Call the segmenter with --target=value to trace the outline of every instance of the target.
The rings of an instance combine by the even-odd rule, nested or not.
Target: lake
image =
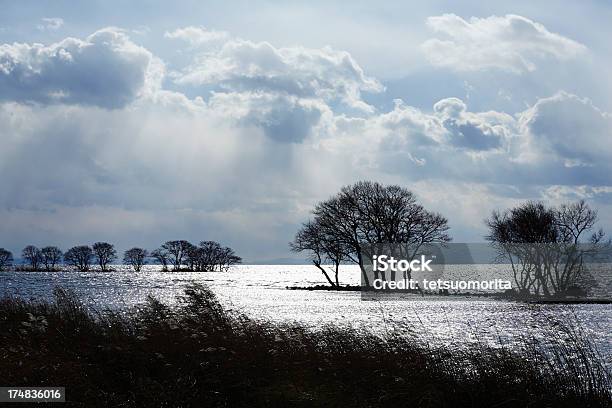
[[[116,266],[117,272],[0,272],[0,295],[8,294],[30,299],[51,299],[53,287],[58,286],[74,290],[85,303],[94,307],[125,310],[143,303],[149,294],[168,304],[176,304],[177,298],[189,284],[196,282],[208,285],[217,295],[222,303],[232,311],[244,313],[252,318],[280,322],[298,322],[314,329],[327,324],[350,325],[383,334],[395,330],[433,342],[463,345],[481,341],[493,344],[511,344],[523,336],[532,336],[545,341],[547,337],[556,334],[546,329],[543,320],[550,316],[576,322],[596,344],[608,363],[612,360],[612,305],[598,304],[558,305],[536,305],[478,297],[449,297],[406,295],[383,301],[363,301],[359,292],[287,290],[286,286],[310,286],[327,283],[322,274],[311,265],[240,265],[227,272],[194,273],[190,272],[161,272],[157,266],[147,266],[143,272],[135,273],[123,266]],[[357,285],[361,282],[359,269],[355,266],[343,266],[340,273],[341,283]],[[483,265],[470,265],[471,271]],[[464,273],[458,268],[457,277]]]

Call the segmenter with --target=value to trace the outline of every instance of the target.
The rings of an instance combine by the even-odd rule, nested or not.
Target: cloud
[[[543,98],[524,111],[512,115],[497,111],[474,112],[459,98],[446,98],[434,104],[433,112],[424,111],[397,101],[392,111],[363,118],[335,115],[327,135],[319,141],[323,147],[339,157],[357,173],[359,168],[363,174],[387,174],[403,179],[479,183],[512,185],[523,194],[539,194],[531,190],[531,186],[589,184],[595,186],[612,185],[612,153],[607,145],[610,135],[608,114],[575,95],[561,94],[548,98]],[[587,143],[573,150],[570,144],[577,136],[582,136],[574,144]],[[559,106],[569,102],[579,107]]]
[[[163,64],[144,48],[132,43],[124,31],[114,28],[106,28],[93,33],[84,40],[69,38],[50,45],[18,43],[0,45],[0,88],[4,89],[0,96],[0,100],[28,103],[55,104],[55,103],[92,105],[108,108],[120,108],[130,103],[144,93],[159,85],[163,71]]]
[[[336,136],[330,136],[329,142],[341,149],[352,144],[351,139],[355,139],[360,135],[360,142],[366,143],[357,150],[363,149],[365,154],[369,154],[378,148],[382,150],[379,157],[384,160],[385,154],[408,155],[416,164],[423,165],[428,162],[438,162],[442,158],[448,158],[454,155],[462,157],[466,154],[477,154],[481,157],[488,155],[505,154],[509,151],[513,136],[517,131],[517,120],[510,115],[500,112],[471,112],[463,101],[457,98],[447,98],[434,103],[433,112],[427,112],[408,105],[401,100],[396,100],[394,109],[388,112],[370,116],[362,119],[339,116],[335,117],[335,128],[331,131],[342,136],[336,144]],[[439,158],[435,159],[436,154]]]
[[[521,118],[523,130],[529,137],[529,142],[532,149],[537,149],[544,154],[553,154],[564,158],[564,162],[567,167],[588,167],[608,162],[612,155],[612,115],[602,111],[589,100],[564,92],[560,92],[553,96],[538,100],[534,106],[524,112]]]
[[[422,43],[422,49],[430,63],[436,66],[459,71],[476,71],[488,69],[498,69],[518,73],[535,70],[539,62],[545,59],[566,60],[574,58],[586,51],[586,47],[576,41],[550,31],[541,24],[519,15],[493,16],[482,18],[473,17],[468,21],[454,14],[445,14],[427,18],[427,24],[434,32],[441,34],[444,38],[432,38]]]
[[[188,26],[189,27],[179,28],[173,31],[169,31],[165,32],[164,37],[171,39],[179,39],[185,41],[193,46],[199,46],[218,41],[224,40],[228,38],[229,34],[224,31],[209,30],[204,27]]]
[[[65,21],[61,18],[41,18],[42,24],[37,25],[37,29],[41,31],[53,31],[57,30],[63,26]]]
[[[234,120],[237,125],[244,127],[260,127],[266,135],[275,141],[282,142],[300,143],[312,134],[313,129],[318,125],[323,114],[331,111],[327,105],[319,101],[311,99],[302,99],[290,95],[258,92],[254,93],[246,92],[239,93],[216,93],[211,97],[208,105],[211,110],[223,114],[224,118]]]
[[[219,86],[227,92],[258,92],[281,93],[302,98],[315,98],[330,102],[340,102],[352,108],[370,112],[374,109],[361,99],[361,92],[381,92],[383,88],[379,81],[365,75],[364,71],[347,52],[334,50],[330,48],[312,49],[300,47],[289,47],[277,48],[266,42],[256,43],[239,39],[229,39],[219,47],[204,51],[198,55],[194,62],[179,73],[175,73],[175,82],[184,85],[209,85]]]
[[[4,179],[0,205],[0,241],[24,244],[30,239],[71,245],[95,239],[107,239],[121,246],[140,245],[152,247],[171,237],[221,240],[234,247],[248,259],[286,257],[286,244],[315,202],[328,197],[344,185],[364,178],[405,185],[430,207],[449,216],[455,228],[470,230],[492,209],[507,206],[525,198],[571,197],[585,194],[608,201],[611,189],[610,115],[591,101],[566,92],[539,99],[520,112],[478,109],[478,103],[449,96],[420,109],[398,98],[389,110],[367,105],[361,93],[381,91],[381,82],[367,75],[348,53],[327,48],[278,47],[228,37],[216,44],[206,43],[187,50],[195,59],[173,77],[172,90],[162,88],[163,64],[152,53],[130,41],[121,30],[104,29],[83,40],[67,39],[51,46],[15,44],[1,47],[0,84],[9,91],[0,99],[0,172]],[[46,94],[60,89],[67,96],[56,101]],[[80,88],[89,81],[98,87],[91,91],[99,100]]]
[[[435,112],[442,122],[450,137],[450,143],[455,146],[473,150],[482,151],[500,148],[504,145],[512,131],[511,127],[514,121],[512,118],[505,114],[499,112],[479,113],[468,113],[466,104],[458,98],[446,98],[436,103],[433,108]]]
[[[313,168],[318,156],[306,145],[288,145],[267,137],[257,129],[234,126],[224,112],[171,93],[161,93],[155,98],[142,99],[125,109],[106,110],[91,106],[0,104],[0,173],[5,181],[0,199],[0,210],[3,220],[0,236],[2,242],[19,242],[33,240],[75,244],[93,239],[108,239],[122,246],[140,244],[154,247],[172,236],[185,237],[190,240],[215,239],[236,247],[242,255],[256,258],[261,251],[278,251],[277,256],[285,254],[287,237],[306,214],[309,198],[323,190],[318,176],[313,178],[308,174],[331,171],[325,162]]]
[[[283,142],[300,143],[313,134],[315,129],[326,125],[321,120],[339,108],[366,116],[376,110],[362,99],[362,92],[379,92],[384,89],[377,80],[366,75],[362,69],[347,52],[334,50],[330,48],[312,49],[301,47],[288,47],[278,48],[266,42],[257,43],[232,37],[226,34],[219,35],[199,27],[188,27],[165,34],[170,38],[179,38],[198,45],[193,61],[179,72],[172,73],[175,83],[190,90],[212,91],[208,101],[210,108],[221,112],[238,126],[259,128],[272,140]]]

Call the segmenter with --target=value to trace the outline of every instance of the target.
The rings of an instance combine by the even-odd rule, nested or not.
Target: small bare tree
[[[229,247],[223,247],[219,254],[218,263],[219,267],[219,271],[227,271],[233,266],[242,263],[242,258],[235,254],[234,250]]]
[[[193,246],[188,247],[185,258],[190,270],[197,271],[227,271],[233,265],[241,263],[241,258],[235,254],[234,250],[228,247],[222,247],[218,242],[212,241],[203,241],[197,246]]]
[[[93,250],[97,263],[104,272],[108,271],[108,265],[118,258],[113,244],[108,243],[104,242],[97,242],[92,245]]]
[[[76,268],[82,272],[89,271],[94,254],[92,250],[89,246],[77,246],[68,250],[64,255],[64,259],[65,263]]]
[[[222,247],[218,242],[214,241],[202,241],[199,245],[199,270],[204,271],[214,271],[218,263],[218,259],[222,251]]]
[[[310,221],[303,224],[302,228],[298,232],[294,240],[290,244],[291,250],[295,252],[302,252],[307,251],[313,263],[322,273],[332,287],[339,288],[339,267],[342,261],[346,259],[346,250],[339,241],[335,240],[333,236],[326,235],[324,229],[315,221]],[[333,265],[334,281],[330,278],[329,274],[324,265],[324,264],[330,261]]]
[[[168,271],[168,265],[170,257],[169,253],[164,249],[163,248],[159,248],[154,250],[151,252],[151,257],[155,259],[161,266],[162,264],[162,271]]]
[[[12,252],[9,251],[3,248],[0,248],[0,271],[11,268],[13,263],[13,257]]]
[[[58,263],[61,262],[63,255],[62,251],[58,247],[52,246],[48,246],[41,249],[42,261],[47,271],[53,271]]]
[[[28,262],[32,271],[38,271],[40,264],[42,260],[42,255],[40,249],[32,245],[27,245],[22,251],[22,258]]]
[[[176,271],[180,270],[184,260],[186,257],[189,250],[193,246],[188,241],[184,240],[177,240],[173,241],[168,241],[162,245],[161,249],[165,250],[169,255],[173,266],[173,270]]]
[[[199,248],[195,245],[190,243],[185,249],[185,261],[187,265],[187,269],[191,271],[199,271],[200,269],[199,261],[201,256],[200,252],[201,252]]]
[[[136,272],[140,272],[142,268],[146,263],[146,260],[148,256],[148,251],[145,249],[136,247],[128,250],[124,252],[123,262],[129,265],[131,265]]]

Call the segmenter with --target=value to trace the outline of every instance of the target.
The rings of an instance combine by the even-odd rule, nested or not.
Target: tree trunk
[[[322,272],[329,283],[332,287],[336,287],[334,283],[329,276],[327,272],[321,265],[321,264],[315,261],[313,261],[313,264]]]
[[[339,287],[339,262],[336,262],[335,265],[335,276],[336,288],[338,291]]]
[[[363,281],[366,287],[370,287],[369,279],[365,270],[362,257],[360,251],[357,253],[359,265],[360,268],[362,273]]]

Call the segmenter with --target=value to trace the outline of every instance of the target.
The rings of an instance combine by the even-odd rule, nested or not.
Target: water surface
[[[551,316],[577,322],[589,337],[593,339],[608,362],[612,357],[612,306],[597,304],[565,305],[535,305],[477,297],[424,297],[408,295],[399,300],[363,301],[359,292],[287,290],[286,286],[310,286],[327,283],[322,275],[312,265],[241,265],[228,272],[195,273],[191,272],[161,272],[158,267],[150,266],[141,273],[130,272],[126,267],[118,266],[116,272],[35,272],[0,272],[0,293],[35,299],[51,299],[53,288],[57,286],[74,290],[84,302],[97,308],[126,309],[143,303],[149,294],[168,304],[174,304],[187,286],[195,282],[208,285],[217,295],[223,304],[234,311],[244,313],[252,318],[281,322],[297,322],[315,329],[327,324],[348,325],[365,328],[382,334],[396,330],[437,343],[469,344],[477,341],[495,344],[511,344],[521,337],[535,336],[545,341],[550,332],[544,329],[543,316]],[[360,281],[359,268],[345,265],[341,270],[341,283],[358,285]],[[457,276],[468,273],[457,268]]]

